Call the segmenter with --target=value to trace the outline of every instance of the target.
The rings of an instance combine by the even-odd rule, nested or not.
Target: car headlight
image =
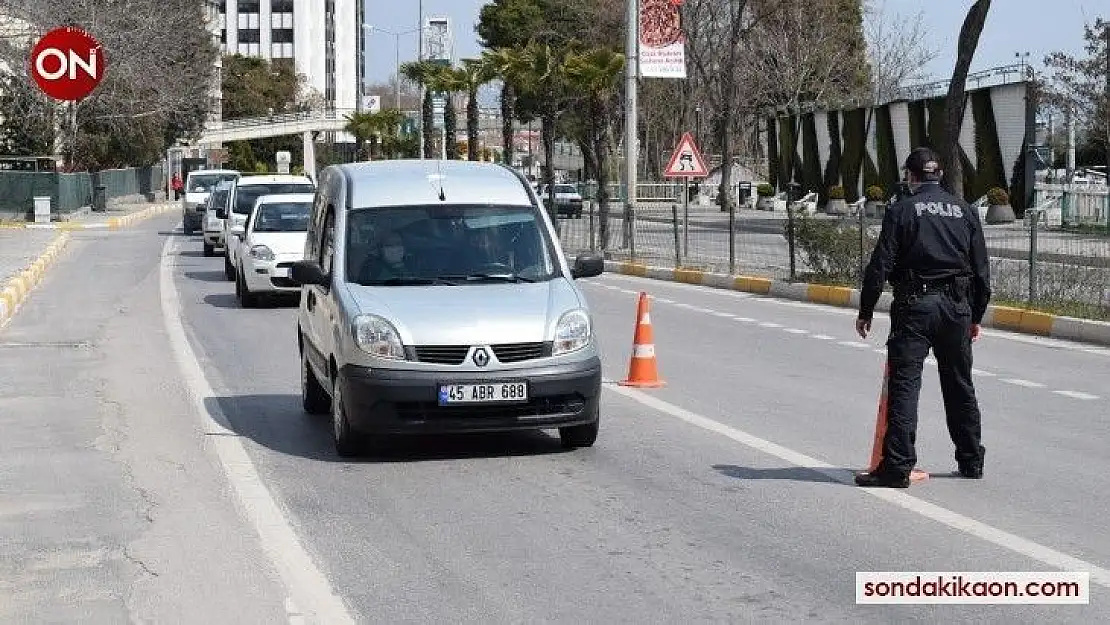
[[[367,314],[358,316],[354,319],[353,326],[355,341],[359,348],[371,355],[379,358],[397,360],[403,360],[405,356],[404,347],[399,334],[392,324],[380,316]]]
[[[256,245],[251,247],[249,253],[252,258],[262,261],[271,261],[275,259],[275,256],[273,252],[268,246],[262,245]]]
[[[556,356],[580,350],[590,343],[591,329],[589,316],[584,310],[576,309],[563,314],[556,327],[554,344],[552,354]]]

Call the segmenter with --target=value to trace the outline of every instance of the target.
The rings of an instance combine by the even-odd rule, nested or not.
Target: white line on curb
[[[251,459],[239,438],[219,434],[234,434],[223,412],[212,399],[215,395],[188,340],[180,312],[180,301],[172,276],[171,252],[177,248],[176,237],[166,237],[160,265],[160,286],[164,322],[185,383],[193,400],[195,410],[206,434],[216,434],[205,439],[216,451],[231,484],[239,498],[243,511],[258,534],[261,545],[277,569],[293,603],[286,602],[290,622],[299,622],[303,614],[314,615],[310,622],[329,623],[351,623],[355,621],[320,569],[316,565],[301,543],[294,530],[260,477]]]
[[[1089,571],[1091,581],[1110,589],[1110,571],[1094,564],[999,529],[903,492],[890,489],[860,488],[860,492],[880,499],[914,513],[1052,567],[1067,571]],[[638,390],[607,384],[605,388],[668,416],[681,420],[707,431],[716,433],[757,451],[772,456],[790,464],[823,474],[840,483],[852,484],[852,472],[829,464],[669,403]]]

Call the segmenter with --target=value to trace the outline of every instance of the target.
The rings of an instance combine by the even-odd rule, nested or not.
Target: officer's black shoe
[[[858,474],[855,477],[855,482],[858,486],[865,487],[904,488],[908,488],[910,484],[910,480],[908,475],[900,476],[889,473],[878,471]]]
[[[959,467],[959,472],[962,477],[969,479],[982,479],[983,475],[983,467],[981,462],[979,463],[973,463],[961,464]]]

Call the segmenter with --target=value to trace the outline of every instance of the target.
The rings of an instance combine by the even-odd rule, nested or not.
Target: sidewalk
[[[48,224],[38,224],[31,222],[0,222],[0,230],[66,230],[119,229],[155,215],[180,210],[180,201],[162,200],[154,202],[142,202],[112,205],[104,212],[95,212],[86,208],[63,216],[59,219]]]

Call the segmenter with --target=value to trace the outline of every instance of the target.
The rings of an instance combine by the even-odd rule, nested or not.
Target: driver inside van
[[[366,281],[382,281],[400,278],[411,278],[415,276],[410,268],[406,266],[406,258],[404,242],[401,236],[395,232],[390,232],[381,238],[378,248],[368,256],[362,267],[362,275]]]

